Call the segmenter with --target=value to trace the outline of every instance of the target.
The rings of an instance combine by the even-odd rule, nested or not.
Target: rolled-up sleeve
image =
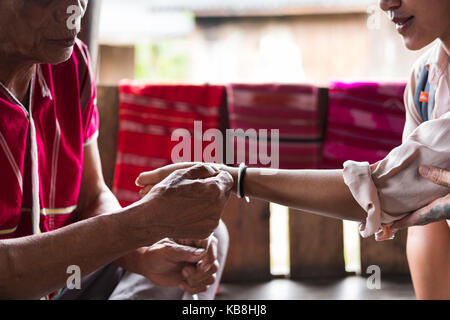
[[[380,161],[372,171],[368,162],[359,162],[349,161],[345,162],[343,172],[344,180],[358,204],[367,212],[365,227],[361,232],[362,237],[370,237],[380,230],[382,226],[389,225],[435,200],[448,194],[448,188],[437,185],[420,176],[417,169],[421,165],[430,165],[450,170],[450,111],[440,118],[425,122],[418,126],[400,146],[392,150],[387,157]]]

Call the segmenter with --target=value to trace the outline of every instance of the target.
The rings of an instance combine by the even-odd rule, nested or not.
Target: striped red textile
[[[322,128],[319,109],[319,89],[313,86],[305,85],[257,84],[253,85],[243,84],[229,84],[227,88],[228,105],[230,124],[230,129],[241,129],[245,131],[253,128],[261,140],[260,129],[267,129],[269,135],[273,129],[279,129],[279,169],[308,168],[318,168],[321,156],[322,138]],[[272,163],[264,163],[258,156],[257,163],[252,163],[249,158],[250,151],[249,144],[257,140],[251,139],[246,139],[245,162],[251,166],[274,167]],[[269,138],[267,155],[273,157]],[[235,143],[235,158],[237,162],[238,147]]]
[[[226,87],[209,85],[150,85],[128,80],[121,82],[119,86],[120,102],[118,153],[113,191],[123,207],[139,200],[138,191],[134,181],[141,172],[151,170],[172,163],[171,154],[174,147],[179,141],[171,141],[173,131],[179,129],[187,129],[193,137],[194,121],[201,121],[203,131],[220,128],[220,109],[223,105]],[[206,144],[202,142],[202,147]]]
[[[333,82],[330,87],[327,129],[324,146],[323,157],[323,168],[336,169],[341,169],[345,160],[364,161],[374,163],[382,159],[394,148],[401,144],[403,128],[405,123],[405,111],[403,97],[406,84],[402,83],[377,83],[373,82],[353,83]]]

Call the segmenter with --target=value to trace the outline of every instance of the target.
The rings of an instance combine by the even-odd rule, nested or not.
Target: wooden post
[[[265,281],[271,279],[270,266],[270,208],[268,202],[254,199],[249,203],[232,194],[222,214],[222,218],[228,229],[230,241],[227,260],[222,278],[223,282]],[[225,95],[222,107],[220,113],[220,126],[223,136],[226,136],[226,129],[230,128],[229,117],[227,105],[227,95]],[[224,146],[223,153],[226,159],[226,147]]]
[[[297,210],[290,210],[289,222],[290,243],[291,279],[301,279],[311,277],[338,277],[346,275],[345,266],[343,244],[343,226],[342,221],[325,217],[318,216],[305,212]]]
[[[100,15],[101,3],[102,0],[90,0],[88,3],[88,7],[86,12],[82,20],[82,24],[80,33],[77,37],[80,39],[88,46],[90,54],[91,60],[91,64],[94,71],[97,67],[98,47],[99,18]]]
[[[393,276],[396,275],[409,275],[409,270],[406,255],[406,246],[407,230],[401,230],[396,235],[394,240],[380,242],[376,242],[373,237],[361,240],[361,268],[362,274],[365,274],[368,266],[373,265],[379,266],[383,275]]]
[[[228,229],[230,240],[228,255],[222,279],[225,282],[265,281],[271,279],[270,266],[270,214],[269,203],[264,201],[253,199],[248,203],[243,199],[238,199],[233,193],[225,208],[222,217]]]
[[[99,60],[98,67],[99,83],[107,85],[117,85],[121,79],[134,79],[135,65],[134,59],[135,55],[135,48],[132,46],[113,46],[101,45],[99,50]]]
[[[310,277],[333,277],[346,275],[345,268],[343,241],[343,225],[342,221],[316,215],[298,210],[289,210],[290,251],[291,278],[296,279],[300,279]],[[325,136],[328,110],[328,88],[320,88],[319,95],[319,107],[321,116],[322,130],[322,140]]]
[[[100,128],[98,140],[99,149],[102,165],[103,176],[108,187],[112,188],[114,177],[116,163],[119,121],[119,92],[117,86],[98,86],[98,106],[100,117]]]

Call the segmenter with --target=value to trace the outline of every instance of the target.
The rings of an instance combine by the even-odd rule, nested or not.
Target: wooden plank
[[[100,126],[98,142],[100,155],[102,163],[102,168],[105,181],[108,187],[112,188],[116,163],[119,120],[119,94],[117,86],[98,86],[97,94],[98,98],[98,106],[100,117]]]
[[[322,129],[322,142],[324,141],[326,133],[328,120],[329,92],[329,88],[326,88],[322,87],[320,88],[319,89],[319,108],[320,118]]]
[[[217,9],[195,10],[194,13],[197,19],[217,19],[226,20],[252,18],[260,18],[277,17],[275,18],[291,17],[323,15],[354,14],[367,14],[367,5],[328,6],[323,6],[311,5],[309,6],[296,6],[281,8],[273,8],[269,10],[262,8],[249,8],[245,10],[221,9]]]
[[[230,241],[228,255],[222,279],[223,282],[265,281],[271,278],[270,267],[270,210],[268,202],[254,199],[249,203],[242,199],[239,199],[233,194],[227,204],[221,217],[228,228]],[[220,111],[220,128],[224,136],[226,131],[230,126],[227,105],[227,95],[225,95],[222,107]],[[224,145],[223,153],[226,157],[226,149]]]
[[[298,210],[291,209],[289,217],[291,276],[294,279],[301,279],[311,277],[337,277],[346,275],[345,268],[343,240],[343,226],[342,221],[325,217],[318,216],[313,214]]]
[[[80,39],[88,46],[93,70],[96,70],[97,66],[98,45],[99,20],[101,5],[101,0],[90,0],[85,14],[82,19],[81,28],[78,38]]]
[[[391,276],[400,275],[409,275],[409,269],[406,256],[406,246],[407,230],[402,230],[397,233],[394,240],[380,242],[376,242],[374,237],[361,240],[361,268],[362,274],[365,274],[368,266],[372,265],[376,265],[380,267],[382,276],[385,275]]]
[[[248,203],[244,200],[232,195],[225,208],[222,217],[228,229],[230,240],[229,250],[222,281],[227,282],[264,281],[271,279],[270,266],[270,212],[269,203],[264,201],[253,199]]]
[[[133,46],[113,46],[101,45],[99,49],[99,83],[107,85],[117,85],[121,79],[134,79],[135,57],[135,50]]]
[[[316,215],[302,211],[290,209],[289,221],[290,243],[290,256],[291,278],[296,279],[311,277],[333,277],[346,275],[345,268],[344,253],[343,230],[343,225],[342,221]],[[326,130],[329,97],[328,94],[328,88],[320,88],[319,93],[319,108],[322,126],[322,139],[324,138]]]

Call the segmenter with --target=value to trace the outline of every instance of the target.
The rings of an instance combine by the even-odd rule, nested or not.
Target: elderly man
[[[176,172],[163,181],[141,200],[128,208],[121,208],[114,196],[104,184],[96,139],[98,130],[98,113],[96,105],[96,89],[89,65],[88,51],[85,45],[76,39],[80,16],[86,9],[88,0],[0,0],[0,164],[3,172],[0,190],[0,298],[81,298],[86,299],[143,298],[181,298],[184,291],[190,294],[206,292],[204,298],[214,298],[227,247],[227,233],[219,219],[233,182],[229,174],[204,165]],[[80,270],[83,277],[80,288],[59,290],[66,285],[70,270]],[[175,288],[163,289],[157,285],[170,286]],[[169,239],[183,239],[177,242]]]

